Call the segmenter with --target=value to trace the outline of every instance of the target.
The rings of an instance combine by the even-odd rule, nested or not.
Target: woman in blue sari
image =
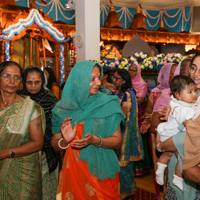
[[[125,115],[125,119],[121,122],[122,144],[121,149],[118,149],[115,151],[118,157],[121,170],[119,174],[120,180],[120,190],[121,200],[127,197],[135,194],[136,190],[135,176],[133,170],[133,161],[138,161],[144,158],[144,154],[142,140],[138,125],[137,108],[137,100],[135,95],[135,91],[132,88],[131,80],[130,75],[128,71],[124,69],[118,69],[114,74],[113,78],[113,82],[117,90],[112,94],[117,96],[121,99],[120,104]]]

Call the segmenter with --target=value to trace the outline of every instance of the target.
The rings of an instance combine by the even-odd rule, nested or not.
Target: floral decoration
[[[136,53],[128,59],[127,58],[119,59],[118,58],[110,59],[105,58],[102,60],[98,61],[94,60],[94,62],[98,62],[100,64],[104,67],[108,68],[109,70],[113,70],[117,68],[122,69],[128,69],[133,63],[138,64],[139,64],[142,70],[142,71],[146,71],[159,72],[160,69],[164,64],[172,62],[177,64],[181,61],[186,58],[191,58],[195,55],[193,54],[185,56],[184,56],[179,53],[171,53],[165,54],[163,53],[153,57],[149,57],[146,53],[140,52],[141,53]]]

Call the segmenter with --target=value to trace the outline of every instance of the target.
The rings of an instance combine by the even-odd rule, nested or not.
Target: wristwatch
[[[11,154],[11,158],[14,158],[15,156],[15,154],[12,148],[10,148]]]

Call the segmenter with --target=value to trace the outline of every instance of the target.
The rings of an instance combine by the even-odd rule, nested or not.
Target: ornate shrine
[[[68,44],[69,36],[67,39],[66,24],[57,23],[53,23],[53,19],[49,17],[41,11],[34,9],[34,2],[33,0],[31,9],[26,8],[12,5],[0,5],[1,26],[0,27],[0,61],[2,62],[6,60],[13,60],[19,62],[23,69],[29,65],[33,65],[40,66],[40,58],[43,57],[44,61],[44,67],[46,67],[46,55],[48,52],[45,46],[45,40],[47,41],[47,45],[51,48],[48,41],[52,43],[53,49],[51,56],[53,56],[55,60],[55,72],[57,80],[61,83],[65,81],[65,74],[66,66],[65,61],[67,57],[68,51]]]
[[[199,34],[183,33],[167,32],[161,31],[157,31],[137,30],[126,29],[116,28],[109,28],[101,27],[100,30],[101,36],[101,40],[106,41],[128,41],[134,37],[137,33],[139,35],[141,39],[145,40],[145,42],[152,43],[158,43],[177,44],[198,45],[199,45]],[[66,31],[72,38],[72,34],[75,33],[75,25],[66,25]]]

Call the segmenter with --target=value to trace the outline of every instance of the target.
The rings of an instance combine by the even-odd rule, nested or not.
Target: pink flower
[[[171,57],[169,58],[173,57],[173,54],[172,53],[167,55],[169,56],[167,57]]]

